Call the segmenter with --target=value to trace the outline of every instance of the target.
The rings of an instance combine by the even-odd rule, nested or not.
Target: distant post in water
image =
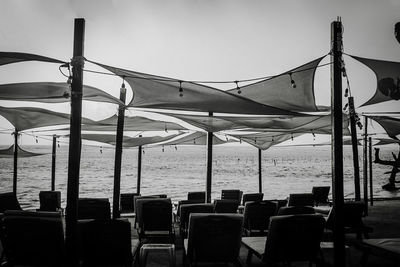
[[[17,129],[15,129],[14,134],[14,153],[13,170],[13,192],[16,197],[17,194],[17,177],[18,159],[18,137],[19,133]]]
[[[119,202],[120,204],[120,183],[121,177],[122,151],[123,135],[124,125],[126,90],[124,82],[123,81],[120,91],[120,99],[122,103],[119,106],[117,129],[116,139],[115,156],[114,181],[113,194],[113,218],[120,218]]]
[[[262,193],[262,151],[259,147],[258,151],[259,171],[259,193]]]
[[[207,132],[207,167],[206,186],[206,201],[207,203],[211,203],[211,198],[212,178],[212,160],[213,140],[213,132]],[[210,112],[209,112],[209,116],[212,117],[214,113]]]
[[[357,131],[356,126],[354,100],[352,96],[351,96],[349,97],[348,98],[349,109],[350,115],[350,126],[351,134],[352,146],[353,156],[354,174],[355,198],[356,202],[361,200],[360,187],[360,174],[359,165],[358,148]]]
[[[51,178],[51,191],[55,191],[55,179],[56,161],[56,143],[57,135],[53,135],[52,142],[52,161]]]
[[[66,247],[69,261],[71,266],[75,266],[79,263],[77,247],[78,249],[77,234],[77,224],[79,188],[80,156],[81,158],[81,129],[82,107],[83,82],[84,44],[85,20],[81,18],[79,19],[75,19],[72,67],[71,101],[70,130],[69,150],[68,169],[67,199],[66,214]]]
[[[137,181],[137,192],[138,196],[140,194],[141,184],[141,175],[142,159],[142,146],[138,146],[138,158]],[[140,134],[139,137],[142,137]]]

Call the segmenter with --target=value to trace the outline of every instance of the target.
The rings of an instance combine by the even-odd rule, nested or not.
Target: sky
[[[0,0],[0,51],[32,53],[67,61],[72,57],[74,18],[86,18],[84,57],[88,59],[109,65],[136,71],[186,80],[204,80],[213,81],[238,80],[275,75],[301,65],[329,53],[330,47],[330,24],[340,16],[344,27],[344,53],[363,57],[400,62],[400,45],[394,37],[394,24],[400,20],[400,0],[287,0],[283,1],[257,0],[111,0]],[[47,81],[63,82],[67,79],[60,74],[57,64],[30,62],[7,65],[0,68],[0,83]],[[372,71],[348,57],[344,57],[356,106],[361,105],[375,93],[376,81]],[[98,74],[84,73],[84,83],[98,88],[118,97],[122,79]],[[317,105],[330,105],[330,66],[318,68],[315,83],[315,92]],[[116,113],[116,106],[85,102],[83,108],[83,115],[96,120],[108,117]],[[390,101],[357,111],[400,111],[399,102]],[[67,104],[28,104],[63,112],[70,112]],[[12,144],[12,136],[0,135],[0,144]],[[0,101],[1,106],[22,106],[28,103]],[[12,125],[0,117],[0,129],[9,129]],[[127,115],[144,115],[139,111],[128,111]],[[225,89],[235,88],[234,83],[219,87]],[[87,63],[84,68],[95,70],[100,69]],[[133,95],[128,93],[127,99]]]

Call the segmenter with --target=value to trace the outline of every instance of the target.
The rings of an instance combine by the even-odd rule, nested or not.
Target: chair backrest
[[[79,199],[78,200],[78,218],[79,220],[84,219],[111,219],[111,216],[110,203],[108,198],[81,198]]]
[[[189,217],[191,213],[214,213],[214,204],[210,203],[198,203],[194,204],[184,204],[180,206],[180,227],[181,231],[185,238],[188,227],[189,221]]]
[[[1,193],[0,196],[0,213],[4,213],[7,210],[22,210],[17,198],[13,192],[7,192],[5,193]]]
[[[325,223],[325,219],[320,215],[312,214],[314,215],[307,214],[309,215],[297,215],[277,216],[271,217],[267,239],[263,256],[264,261],[284,262],[299,261],[315,261],[320,250],[320,244],[322,237]]]
[[[195,191],[193,192],[188,192],[187,199],[187,200],[196,201],[199,203],[205,203],[206,193],[205,191]]]
[[[270,217],[275,216],[277,211],[277,203],[269,201],[256,201],[252,202],[247,202],[244,209],[244,228],[250,232],[254,230],[263,232],[268,230],[269,223]]]
[[[246,194],[243,194],[243,198],[242,202],[243,201],[242,205],[244,205],[247,203],[245,202],[256,201],[262,201],[263,199],[264,194],[262,193],[250,193]]]
[[[192,213],[189,220],[189,224],[187,252],[187,257],[190,262],[234,262],[238,257],[241,244],[241,238],[243,222],[243,218],[242,215],[236,214],[208,214]]]
[[[140,196],[140,194],[136,193],[121,193],[120,196],[120,212],[123,213],[131,213],[135,212],[134,207],[134,197],[136,196]]]
[[[325,204],[329,203],[328,197],[329,195],[330,190],[330,186],[314,186],[312,189],[312,193],[314,197],[315,205],[321,204]]]
[[[40,207],[40,211],[57,211],[61,209],[61,192],[59,191],[40,191],[39,194]]]
[[[282,207],[278,210],[277,215],[290,215],[307,214],[315,214],[315,211],[313,207],[307,206],[290,206],[286,207]]]
[[[239,201],[235,200],[228,199],[225,199],[221,200],[214,200],[214,212],[217,213],[237,213],[238,208],[239,204]]]
[[[171,201],[164,201],[167,199],[157,199],[153,200],[145,201],[142,206],[142,228],[145,235],[147,231],[163,231],[172,232],[172,206]]]
[[[296,194],[290,194],[289,197],[288,202],[288,206],[314,206],[314,198],[312,193],[300,193]]]
[[[148,199],[161,198],[160,195],[147,195],[145,196],[139,195],[135,196],[134,197],[134,209],[136,214],[137,212],[137,200],[142,199]],[[162,198],[164,198],[163,196]]]
[[[83,266],[110,266],[108,265],[117,266],[122,265],[127,266],[131,266],[133,258],[132,258],[131,235],[131,227],[128,220],[118,219],[114,220],[96,220],[80,221],[80,250],[79,254],[82,261]]]
[[[221,193],[221,199],[224,200],[237,200],[240,204],[243,192],[240,190],[222,190]]]
[[[150,198],[146,197],[144,198],[140,198],[136,200],[136,224],[137,222],[139,228],[142,229],[143,229],[143,221],[144,217],[143,210],[143,205],[148,202],[157,201],[157,203],[159,202],[163,202],[167,203],[168,207],[168,213],[170,213],[171,219],[171,223],[172,221],[172,208],[171,199],[169,198]],[[155,209],[156,209],[160,206],[156,206]],[[149,210],[153,208],[149,207]]]
[[[64,234],[61,214],[57,212],[33,212],[8,210],[4,213],[3,224],[3,244],[7,262],[12,266],[16,265],[43,266],[62,266],[65,262],[65,251]]]
[[[180,208],[182,205],[191,204],[201,204],[196,200],[180,200],[179,202],[178,200],[177,211],[177,216],[180,217]]]
[[[347,227],[360,227],[364,226],[362,219],[365,209],[365,205],[363,202],[359,201],[350,201],[348,202],[344,202],[343,209],[343,214],[344,226]],[[333,206],[328,214],[327,223],[326,227],[329,229],[333,229],[333,222],[335,211],[335,207]]]

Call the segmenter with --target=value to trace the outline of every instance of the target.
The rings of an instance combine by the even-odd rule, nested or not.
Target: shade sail
[[[283,147],[292,147],[313,146],[330,146],[331,144],[331,142],[325,142],[323,143],[316,143],[300,144],[290,145],[280,146]],[[343,141],[343,145],[352,145],[352,140],[350,139],[344,139]],[[357,144],[358,146],[362,146],[362,143],[361,145],[360,140],[357,140]]]
[[[164,143],[163,145],[206,145],[207,143],[207,133],[201,132],[195,132],[181,138]],[[213,137],[213,145],[217,145],[227,143],[233,141],[226,141],[222,140],[216,136],[214,134]]]
[[[122,146],[125,147],[134,147],[163,142],[169,140],[178,136],[180,134],[176,134],[167,136],[163,137],[161,136],[141,137],[132,137],[124,136]],[[111,145],[115,145],[116,141],[116,135],[102,134],[82,134],[82,139],[104,143],[110,144]]]
[[[70,114],[55,112],[45,109],[30,107],[23,107],[9,108],[0,106],[0,115],[4,117],[19,131],[41,127],[61,125],[70,123]],[[93,123],[93,121],[86,118],[82,118],[82,123]]]
[[[22,83],[4,84],[0,85],[0,100],[26,101],[41,102],[52,103],[69,102],[71,90],[69,85],[66,83],[44,82],[33,82],[31,83]],[[101,90],[91,86],[83,85],[83,99],[85,100],[103,102],[118,104],[124,104],[119,99]]]
[[[243,86],[239,85],[241,93],[240,95],[257,102],[287,110],[302,112],[313,112],[318,111],[315,101],[314,90],[314,78],[316,69],[323,57],[321,57],[291,70],[290,70],[272,78],[263,80],[255,83]],[[238,95],[238,89],[236,88],[227,91]],[[291,81],[294,80],[295,88],[293,88]]]
[[[124,131],[159,131],[182,130],[186,130],[186,128],[180,125],[175,123],[156,120],[149,119],[144,117],[135,116],[133,117],[129,117],[125,116],[124,121]],[[118,119],[117,115],[112,116],[112,117],[96,122],[93,124],[82,125],[82,130],[89,131],[116,131]]]
[[[400,119],[391,117],[383,116],[370,116],[368,117],[374,120],[382,126],[389,136],[390,137],[398,140],[397,135],[399,135],[400,133]]]
[[[55,59],[38,55],[25,53],[13,52],[0,52],[0,66],[13,63],[28,61],[38,61],[54,63],[64,64],[65,62]]]
[[[385,61],[372,59],[363,58],[355,56],[350,56],[364,64],[368,67],[375,73],[377,80],[377,87],[374,96],[361,106],[371,105],[391,100],[400,100],[400,63],[398,62]]]
[[[379,141],[373,146],[384,145],[392,144],[396,144],[400,145],[400,140],[389,139],[385,138],[386,139],[382,138],[376,138],[378,139],[375,139]]]
[[[47,153],[37,153],[31,152],[24,150],[18,146],[18,158],[32,157],[37,156],[45,155]],[[14,144],[7,149],[4,149],[0,150],[0,158],[13,158],[14,156]]]
[[[302,135],[301,133],[292,134],[284,133],[286,132],[281,133],[275,132],[261,132],[263,133],[245,134],[241,135],[235,134],[231,134],[229,135],[239,139],[240,140],[250,144],[262,150],[265,150],[269,148],[274,145],[278,144],[295,137]]]
[[[288,115],[292,115],[295,113],[278,108],[258,103],[246,98],[207,86],[191,82],[184,82],[180,83],[179,80],[121,69],[94,62],[92,62],[125,79],[129,84],[134,92],[134,97],[128,106],[133,107],[178,110],[208,112],[231,113],[241,114]],[[180,96],[180,85],[182,89],[182,96]]]

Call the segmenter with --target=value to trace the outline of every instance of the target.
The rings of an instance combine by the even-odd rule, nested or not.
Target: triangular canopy
[[[400,140],[396,140],[384,138],[376,138],[378,139],[375,139],[379,141],[373,146],[383,145],[394,144],[399,144],[400,146]]]
[[[313,112],[318,111],[315,101],[314,90],[314,78],[316,69],[323,57],[321,57],[298,67],[271,78],[267,79],[251,84],[243,86],[239,85],[240,89],[240,95],[257,102],[267,105],[298,112]],[[238,94],[239,90],[235,88],[228,91],[234,94]]]
[[[55,59],[42,56],[38,55],[25,53],[11,52],[0,52],[0,66],[8,64],[26,61],[40,61],[54,63],[64,64],[65,62]]]
[[[368,117],[374,120],[382,126],[389,136],[390,137],[398,140],[397,135],[399,135],[400,133],[400,119],[396,118],[389,117],[385,116],[370,116]]]
[[[386,101],[393,100],[400,100],[400,63],[398,62],[385,61],[372,59],[363,58],[355,56],[351,56],[355,59],[359,61],[367,66],[375,73],[377,81],[377,88],[374,96],[361,106],[370,105]]]
[[[32,157],[37,156],[45,155],[47,153],[37,153],[31,152],[24,150],[18,146],[18,158]],[[14,154],[14,145],[11,145],[9,148],[0,150],[0,158],[13,158]]]
[[[134,147],[163,142],[169,140],[178,136],[180,134],[173,134],[175,135],[163,136],[165,137],[160,136],[140,137],[132,137],[124,136],[122,146],[125,147]],[[110,144],[111,145],[115,145],[116,143],[116,135],[112,134],[82,134],[82,139],[104,143]]]
[[[207,143],[207,133],[201,132],[195,132],[181,138],[168,142],[167,142],[162,145],[206,145]],[[226,141],[222,140],[216,136],[214,134],[213,137],[213,145],[217,145],[227,143],[233,141]]]
[[[61,125],[70,123],[70,114],[56,112],[45,109],[30,107],[19,107],[9,108],[0,106],[0,115],[4,117],[19,131],[36,128],[50,126]],[[93,123],[93,121],[86,118],[82,118],[82,123]]]
[[[129,84],[134,92],[134,98],[128,106],[132,107],[179,110],[209,112],[248,114],[281,115],[293,115],[294,113],[289,111],[255,102],[246,98],[207,86],[191,82],[180,82],[180,80],[147,74],[116,68],[98,63],[92,62],[125,79]],[[182,92],[180,94],[180,88],[182,88]]]
[[[44,82],[32,82],[30,83],[20,83],[4,84],[0,85],[0,100],[26,101],[41,102],[52,103],[69,102],[71,90],[69,85],[66,83]],[[124,104],[119,99],[101,90],[91,86],[83,85],[83,99],[85,100],[118,104]]]
[[[269,148],[274,145],[278,144],[295,137],[303,135],[299,133],[293,134],[274,132],[259,132],[261,133],[245,134],[241,135],[235,134],[228,134],[240,140],[250,144],[262,150],[265,150]]]

